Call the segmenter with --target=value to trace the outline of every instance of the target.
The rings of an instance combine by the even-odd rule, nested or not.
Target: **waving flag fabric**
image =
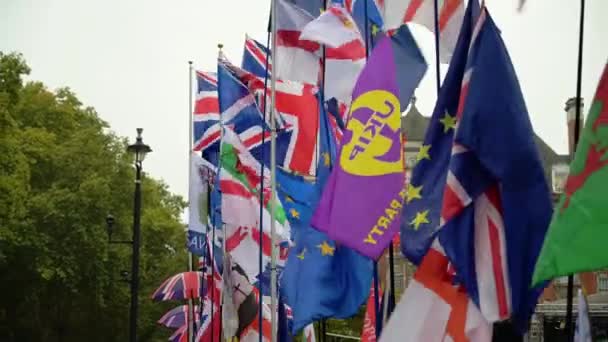
[[[426,255],[423,260],[380,336],[380,342],[416,342],[420,341],[465,342],[489,342],[492,338],[492,327],[484,318],[478,309],[461,286],[454,284],[454,274],[449,271],[449,261],[437,240],[433,246]]]
[[[353,19],[346,9],[339,5],[332,5],[322,14],[303,28],[300,38],[302,40],[314,41],[326,45],[326,55],[324,91],[327,98],[334,98],[349,104],[353,87],[365,63],[366,53],[365,43]]]
[[[608,64],[606,64],[597,89],[594,100],[587,117],[587,121],[581,135],[565,186],[565,192],[559,202],[535,269],[534,282],[539,283],[544,280],[582,271],[605,269],[608,265],[608,256],[603,242],[608,238],[608,213],[606,209],[608,186]],[[562,253],[566,249],[568,253]]]
[[[247,276],[248,280],[253,283],[257,276],[265,270],[259,270],[258,259],[259,250],[261,247],[264,257],[264,265],[270,261],[271,244],[270,229],[270,217],[271,197],[269,176],[270,172],[266,169],[264,181],[264,204],[259,203],[260,175],[261,166],[242,144],[235,133],[225,127],[222,149],[220,176],[220,186],[222,194],[222,217],[224,225],[224,233],[226,237],[226,251],[231,254],[234,262],[239,264]],[[278,240],[287,242],[290,236],[289,227],[283,208],[277,199],[275,218]],[[263,221],[259,222],[260,205],[263,205]],[[279,258],[284,261],[286,257],[286,247]],[[263,237],[261,243],[259,237],[261,228]]]
[[[468,63],[470,78],[462,109],[459,113],[441,214],[446,223],[440,234],[441,241],[471,297],[479,306],[484,316],[490,322],[510,317],[521,329],[526,329],[528,320],[533,311],[542,287],[530,288],[534,268],[552,213],[550,194],[538,152],[533,139],[534,134],[515,72],[497,27],[485,8],[477,22],[478,35],[473,44]]]
[[[267,47],[248,36],[246,36],[242,64],[242,68],[250,72],[259,77],[267,77],[266,66],[268,63],[268,77],[270,77],[270,73],[272,68],[270,60],[270,54]]]
[[[302,9],[312,16],[314,17],[318,16],[321,12],[323,8],[322,0],[287,0],[287,2],[291,3]]]
[[[332,2],[342,4],[348,11],[354,19],[361,32],[365,32],[365,17],[367,16],[368,33],[375,35],[372,31],[378,30],[383,27],[383,20],[382,16],[384,3],[384,0],[332,0]]]
[[[245,143],[250,140],[261,140],[261,136],[269,129],[262,117],[260,112],[257,107],[255,99],[248,89],[237,77],[226,64],[224,61],[218,61],[218,80],[219,102],[223,124],[231,127],[233,131],[237,133]]]
[[[217,159],[219,151],[219,141],[221,137],[220,124],[220,113],[218,95],[218,87],[217,74],[199,71],[196,71],[197,85],[198,88],[193,116],[193,142],[193,151],[203,151],[203,156],[213,164],[217,166]]]
[[[195,152],[191,152],[190,163],[189,189],[188,228],[188,248],[190,252],[200,256],[204,254],[205,235],[209,228],[208,223],[209,196],[208,195],[210,185],[213,181],[215,166],[201,157]]]
[[[313,322],[325,318],[345,318],[354,315],[367,296],[371,284],[372,268],[371,261],[345,246],[339,246],[325,234],[311,228],[310,220],[335,158],[335,141],[331,136],[326,113],[322,111],[320,142],[321,146],[317,181],[313,184],[298,176],[282,172],[276,174],[279,185],[277,190],[291,223],[295,246],[291,248],[281,279],[281,290],[285,297],[285,301],[293,309],[293,330],[294,334]]]
[[[388,245],[399,228],[401,219],[399,214],[405,197],[401,129],[401,111],[400,94],[407,94],[408,101],[426,70],[427,66],[413,38],[410,33],[409,50],[400,55],[400,63],[409,65],[411,72],[406,80],[397,81],[394,42],[391,38],[386,37],[378,43],[371,55],[355,86],[348,124],[345,130],[337,167],[333,170],[314,215],[312,225],[320,231],[325,232],[333,239],[371,258],[377,259]]]
[[[277,120],[278,127],[276,156],[277,164],[289,170],[302,174],[309,175],[314,174],[314,167],[319,117],[318,104],[318,88],[313,85],[299,82],[277,80],[276,85],[276,109],[278,113]],[[261,111],[266,110],[266,117],[269,122],[271,108],[269,104],[272,93],[269,85],[264,82],[263,78],[258,77],[253,74],[228,63],[223,64],[237,78],[242,86],[246,88],[250,95],[254,95],[257,100],[257,108],[258,116],[262,116]],[[260,125],[238,134],[243,143],[257,159],[269,166],[270,158],[270,130]],[[263,145],[263,134],[266,138]]]
[[[156,301],[176,300],[180,300],[196,298],[200,298],[205,294],[204,275],[202,272],[194,271],[189,272],[183,272],[168,278],[161,285],[152,295],[152,299]]]
[[[358,44],[363,50],[363,54],[365,57],[365,48],[363,39],[360,32],[351,16],[344,7],[337,5],[332,5],[318,17],[314,20],[310,22],[303,28],[300,36],[300,40],[313,40],[333,48],[337,48],[343,45],[353,42]]]
[[[169,311],[159,319],[158,323],[166,327],[171,328],[178,328],[188,323],[187,316],[188,318],[188,305],[181,305]],[[194,311],[196,314],[199,310],[199,306],[195,304]],[[198,315],[196,315],[195,318],[198,319]]]
[[[279,79],[303,82],[313,84],[317,84],[321,65],[321,52],[320,45],[315,42],[300,40],[300,34],[305,25],[314,19],[318,14],[312,15],[297,6],[286,0],[277,0],[277,7],[278,16],[277,21],[277,45],[275,73]]]
[[[377,340],[376,335],[377,319],[382,319],[382,317],[376,312],[375,307],[375,293],[373,285],[370,289],[365,312],[364,321],[361,334],[361,342],[376,342]],[[378,288],[380,299],[383,296],[381,287]]]
[[[435,173],[428,172],[426,178],[444,174],[442,204],[438,222],[427,216],[431,208],[424,208],[425,198],[431,194],[419,185],[416,172],[410,186],[415,189],[410,204],[420,201],[415,213],[405,212],[411,228],[405,229],[402,241],[406,244],[412,229],[436,229],[439,222],[439,239],[457,274],[457,281],[462,284],[487,321],[492,322],[509,318],[524,329],[536,303],[540,290],[529,286],[534,265],[551,216],[551,206],[548,188],[533,137],[533,132],[513,68],[497,28],[484,8],[472,28],[465,26],[456,50],[457,59],[467,55],[466,63],[458,62],[454,65],[462,76],[457,112],[443,115],[442,120],[432,121],[430,125],[438,125],[441,129],[429,127],[430,134],[453,132],[453,141],[449,157],[445,158],[445,151],[435,160],[426,157],[418,163],[437,164]],[[471,0],[464,22],[473,20],[477,1]],[[424,151],[446,147],[430,145]]]
[[[188,327],[187,323],[176,330],[168,339],[169,342],[188,342]]]
[[[592,342],[591,324],[589,318],[588,306],[586,298],[581,289],[578,289],[578,311],[575,331],[574,342]]]
[[[449,63],[453,51],[457,42],[464,15],[464,0],[384,0],[384,25],[386,31],[397,29],[402,25],[409,22],[414,22],[423,25],[433,32],[435,31],[435,20],[434,1],[438,1],[439,15],[440,47],[440,57],[442,62]]]
[[[422,145],[419,150],[408,188],[405,207],[402,214],[403,218],[401,230],[401,245],[403,254],[415,264],[419,264],[433,241],[440,226],[440,214],[452,146],[454,129],[460,98],[465,95],[461,89],[461,85],[466,81],[465,73],[467,64],[468,50],[475,21],[479,14],[479,7],[469,7],[463,23],[461,35],[449,68],[443,83]]]

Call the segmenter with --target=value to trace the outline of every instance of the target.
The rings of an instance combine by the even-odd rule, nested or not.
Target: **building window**
[[[608,292],[608,274],[604,273],[600,273],[597,275],[598,287],[598,291],[601,292]]]

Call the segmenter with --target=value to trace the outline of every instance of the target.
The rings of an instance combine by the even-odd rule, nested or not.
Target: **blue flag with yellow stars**
[[[471,21],[465,20],[461,29],[459,39],[446,76],[442,85],[425,137],[424,142],[417,155],[417,159],[408,188],[402,215],[401,238],[401,246],[403,254],[416,265],[420,263],[435,237],[440,224],[440,215],[452,146],[454,130],[456,126],[456,115],[461,95],[461,85],[466,70],[468,47],[467,43],[473,29]],[[478,15],[480,9],[469,6],[469,11],[474,11],[473,18]]]
[[[325,234],[313,229],[310,225],[312,214],[321,195],[322,189],[330,172],[335,153],[335,141],[330,131],[326,111],[321,109],[320,130],[320,150],[316,182],[308,181],[301,177],[283,172],[277,172],[277,179],[279,184],[277,193],[282,202],[291,225],[295,245],[291,249],[280,282],[281,291],[286,303],[293,309],[293,330],[294,334],[312,322],[325,318],[346,318],[356,314],[368,295],[371,282],[373,264],[369,259],[344,246],[339,246]]]

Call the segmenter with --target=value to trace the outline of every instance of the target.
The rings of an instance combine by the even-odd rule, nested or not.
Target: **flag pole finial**
[[[217,46],[220,51],[221,51],[224,45],[222,43],[218,43]]]

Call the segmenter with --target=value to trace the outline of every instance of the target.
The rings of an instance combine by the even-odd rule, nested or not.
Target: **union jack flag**
[[[189,308],[188,305],[181,305],[169,311],[158,320],[158,324],[162,325],[168,328],[179,328],[188,323],[187,317],[189,316],[188,311]],[[196,313],[200,310],[198,305],[194,305],[193,312]],[[198,315],[194,315],[196,323],[198,321]]]
[[[486,168],[479,164],[475,153],[459,143],[454,139],[451,150],[450,158],[442,204],[440,222],[445,223],[455,218],[463,212],[467,206],[472,205],[475,217],[474,231],[476,280],[478,292],[472,294],[482,306],[482,312],[488,321],[492,322],[507,319],[511,313],[511,296],[509,276],[507,264],[505,229],[500,194],[499,185]],[[471,78],[475,69],[475,59],[471,57],[475,52],[478,44],[477,37],[487,18],[487,12],[482,10],[472,32],[468,49],[467,61],[461,85],[459,104],[455,114],[454,131],[458,132],[459,122],[463,119]]]
[[[279,115],[277,124],[281,131],[277,135],[277,164],[289,170],[302,174],[314,174],[319,117],[318,87],[313,85],[299,82],[278,80],[276,84],[276,109]],[[261,110],[266,109],[268,119],[271,108],[267,104],[272,94],[269,84],[265,84],[264,79],[224,61],[223,67],[230,72],[234,80],[239,83],[242,98],[247,100],[240,100],[236,103],[248,103],[240,105],[239,109],[247,113],[248,117],[255,117],[253,111],[257,114],[256,124],[248,128],[234,129],[243,143],[259,161],[264,154],[265,163],[270,160],[269,143],[270,132],[265,121],[258,119],[262,117]],[[250,105],[254,100],[258,104],[254,109]],[[225,100],[220,94],[220,108]],[[255,120],[249,120],[249,124]],[[261,143],[265,138],[265,144]]]
[[[222,122],[226,125],[230,126],[239,136],[247,148],[259,143],[264,135],[269,135],[269,128],[258,109],[255,97],[240,79],[239,74],[235,73],[235,67],[225,60],[222,60],[218,62],[219,105],[222,115]],[[250,77],[256,78],[251,73],[245,73]]]
[[[217,74],[208,72],[196,71],[197,85],[198,86],[195,105],[193,116],[193,141],[193,151],[203,151],[203,157],[217,166],[217,155],[219,152],[219,143],[221,138],[220,117],[218,94],[218,87]]]
[[[208,284],[212,284],[212,289],[206,293],[202,301],[202,305],[197,312],[199,317],[200,326],[197,331],[195,341],[214,341],[218,339],[221,334],[220,324],[222,318],[220,309],[222,293],[222,270],[218,267],[222,261],[222,253],[221,249],[213,244],[209,235],[207,233],[205,247],[205,254],[199,260],[199,269],[205,274]]]
[[[179,328],[169,337],[168,341],[173,342],[188,342],[188,324],[185,324]]]
[[[533,270],[551,215],[551,204],[548,188],[533,137],[534,135],[516,76],[498,30],[484,6],[480,13],[477,1],[471,0],[466,13],[463,27],[446,80],[440,94],[429,132],[422,147],[408,193],[405,215],[407,228],[402,230],[406,235],[402,241],[406,251],[416,256],[426,252],[426,240],[418,246],[412,246],[411,236],[425,239],[437,234],[456,273],[455,281],[462,284],[487,321],[493,322],[510,318],[523,329],[534,308],[541,289],[530,289]],[[427,206],[431,198],[442,205],[440,209]],[[422,178],[420,171],[427,172]],[[434,181],[441,186],[432,186]]]
[[[259,77],[266,78],[266,67],[268,64],[268,78],[272,69],[268,48],[255,40],[247,36],[245,42],[242,64],[243,69],[250,72]]]
[[[194,272],[183,272],[166,279],[152,295],[152,299],[156,301],[177,300],[181,300],[195,298],[199,298],[203,296],[205,292],[204,279],[204,274],[201,272],[192,271]]]

